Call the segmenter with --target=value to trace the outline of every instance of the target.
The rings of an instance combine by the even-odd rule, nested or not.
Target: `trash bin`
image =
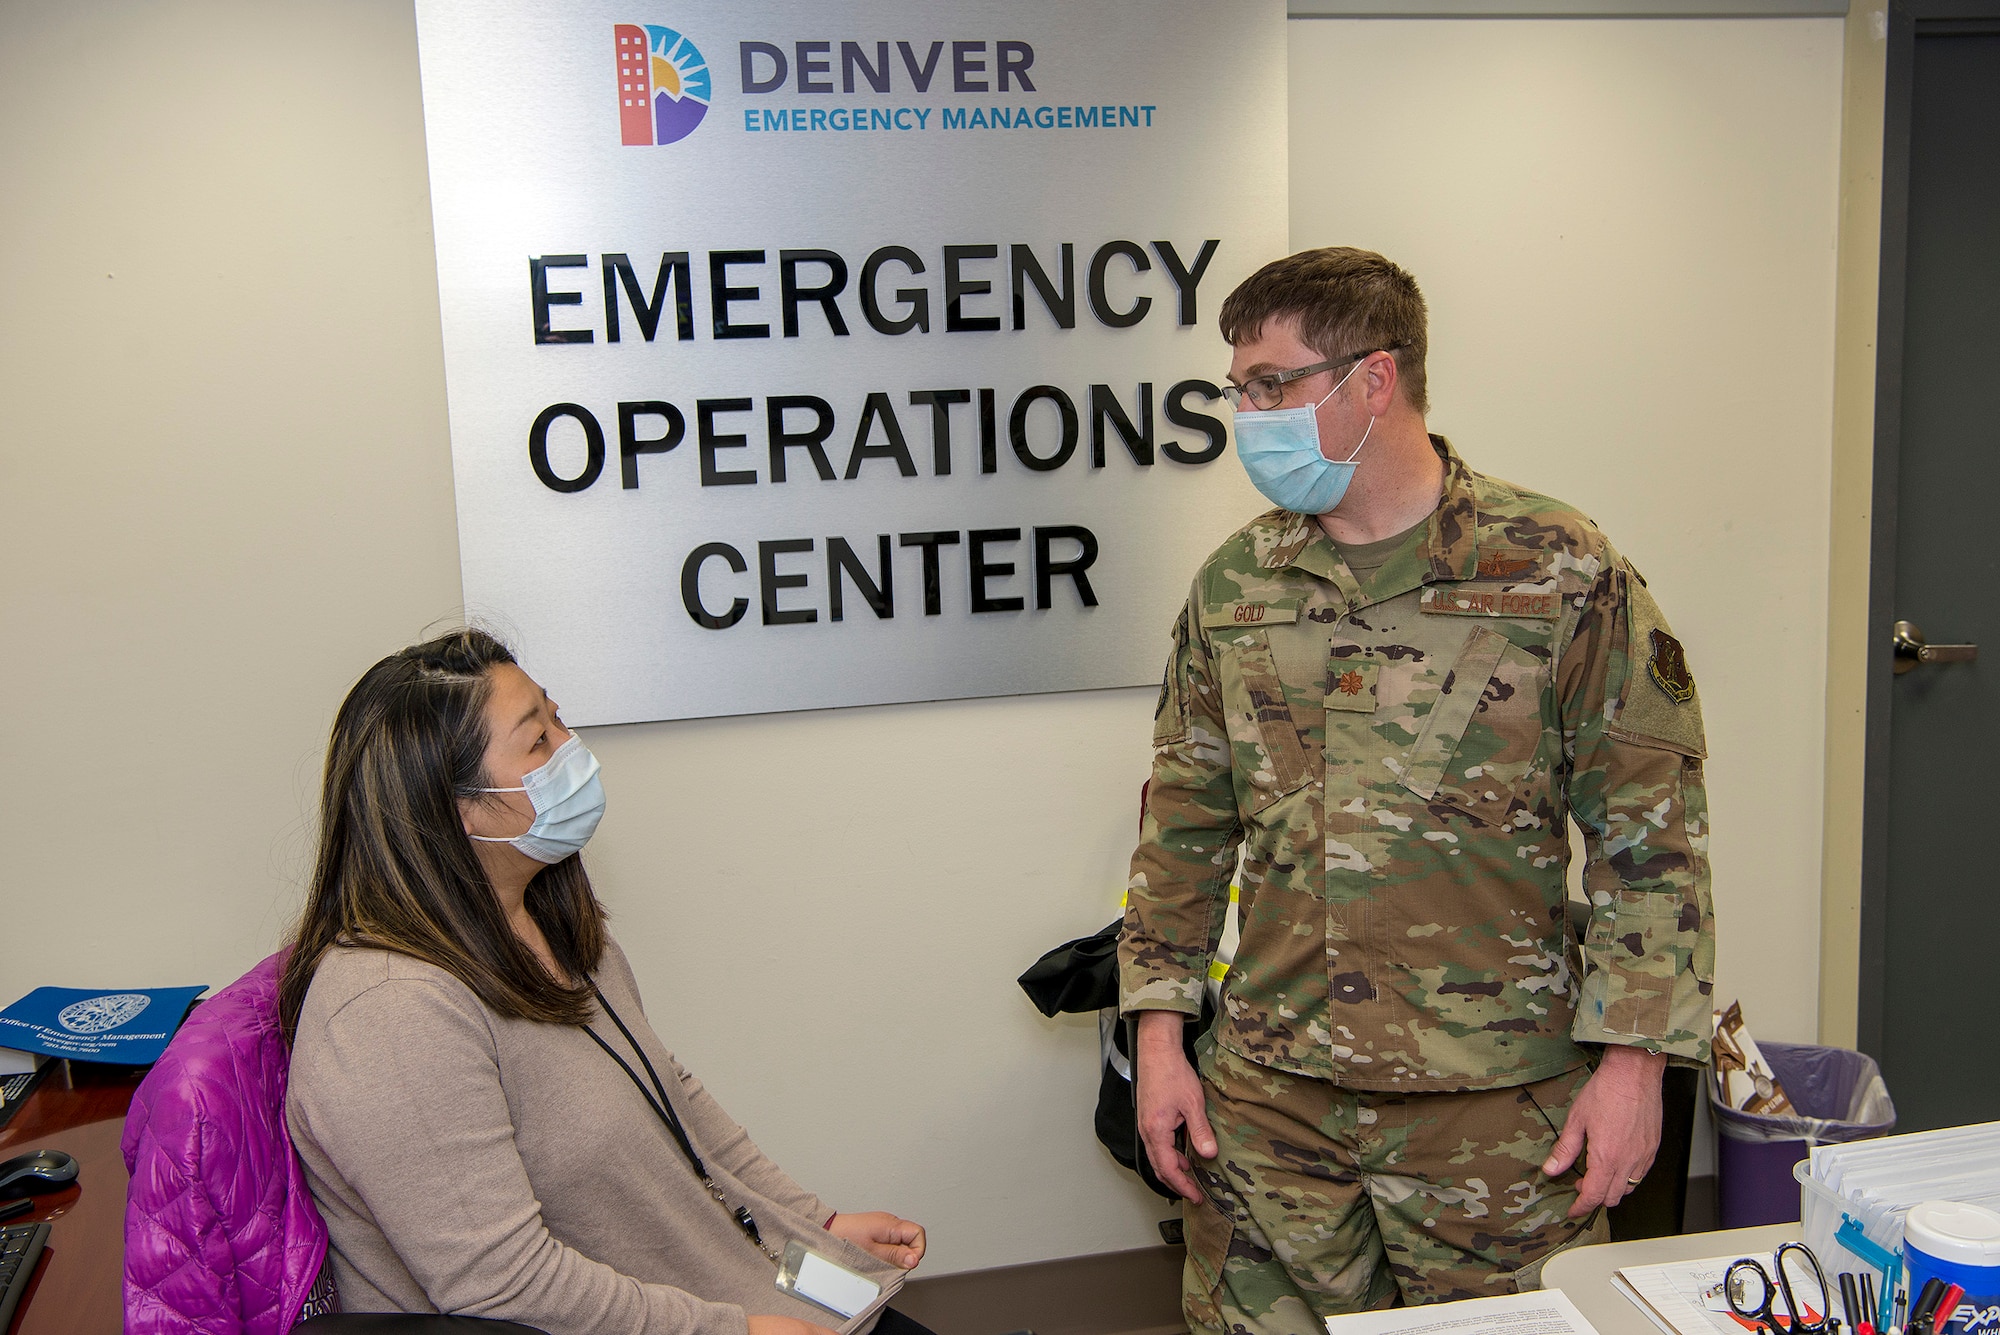
[[[1847,1142],[1884,1135],[1894,1127],[1895,1109],[1873,1058],[1845,1049],[1764,1041],[1758,1045],[1799,1116],[1767,1116],[1730,1109],[1716,1102],[1714,1080],[1709,1080],[1711,1108],[1718,1127],[1718,1174],[1720,1227],[1727,1229],[1800,1220],[1800,1189],[1792,1171],[1813,1144]]]

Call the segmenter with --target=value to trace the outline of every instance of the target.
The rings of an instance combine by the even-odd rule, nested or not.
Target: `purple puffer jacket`
[[[131,1176],[126,1211],[124,1271],[125,1330],[129,1333],[200,1332],[204,1335],[283,1335],[298,1319],[321,1271],[328,1240],[285,1126],[289,1051],[278,1023],[278,981],[287,952],[282,950],[196,1008],[134,1095],[121,1146]]]

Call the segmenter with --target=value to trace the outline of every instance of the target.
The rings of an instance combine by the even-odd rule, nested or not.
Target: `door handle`
[[[1930,663],[1977,661],[1979,647],[1975,644],[1928,644],[1920,628],[1914,622],[1898,620],[1893,628],[1894,673],[1900,675]]]

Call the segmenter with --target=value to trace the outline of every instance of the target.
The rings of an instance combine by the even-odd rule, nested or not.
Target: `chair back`
[[[278,1015],[278,987],[288,950],[275,954],[195,1008],[134,1094],[121,1145],[131,1179],[127,1199],[123,1285],[126,1332],[141,1335],[285,1335],[313,1298],[315,1311],[327,1305],[328,1289],[315,1293],[327,1250],[327,1234],[288,1136],[285,1113],[289,1058]]]

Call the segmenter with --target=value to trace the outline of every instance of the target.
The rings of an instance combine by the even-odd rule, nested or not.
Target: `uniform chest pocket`
[[[1273,637],[1316,636],[1316,628],[1297,625],[1297,609],[1255,603],[1208,610],[1202,617],[1202,627],[1210,638],[1217,663],[1240,808],[1251,815],[1299,788],[1312,777],[1323,719],[1326,657],[1322,646],[1311,670],[1303,670],[1301,656],[1273,648]]]
[[[1407,759],[1403,785],[1422,799],[1442,801],[1494,826],[1512,823],[1523,810],[1535,812],[1539,821],[1546,799],[1549,759],[1544,753],[1542,699],[1549,675],[1542,660],[1490,627],[1481,626],[1471,635],[1450,668]]]

